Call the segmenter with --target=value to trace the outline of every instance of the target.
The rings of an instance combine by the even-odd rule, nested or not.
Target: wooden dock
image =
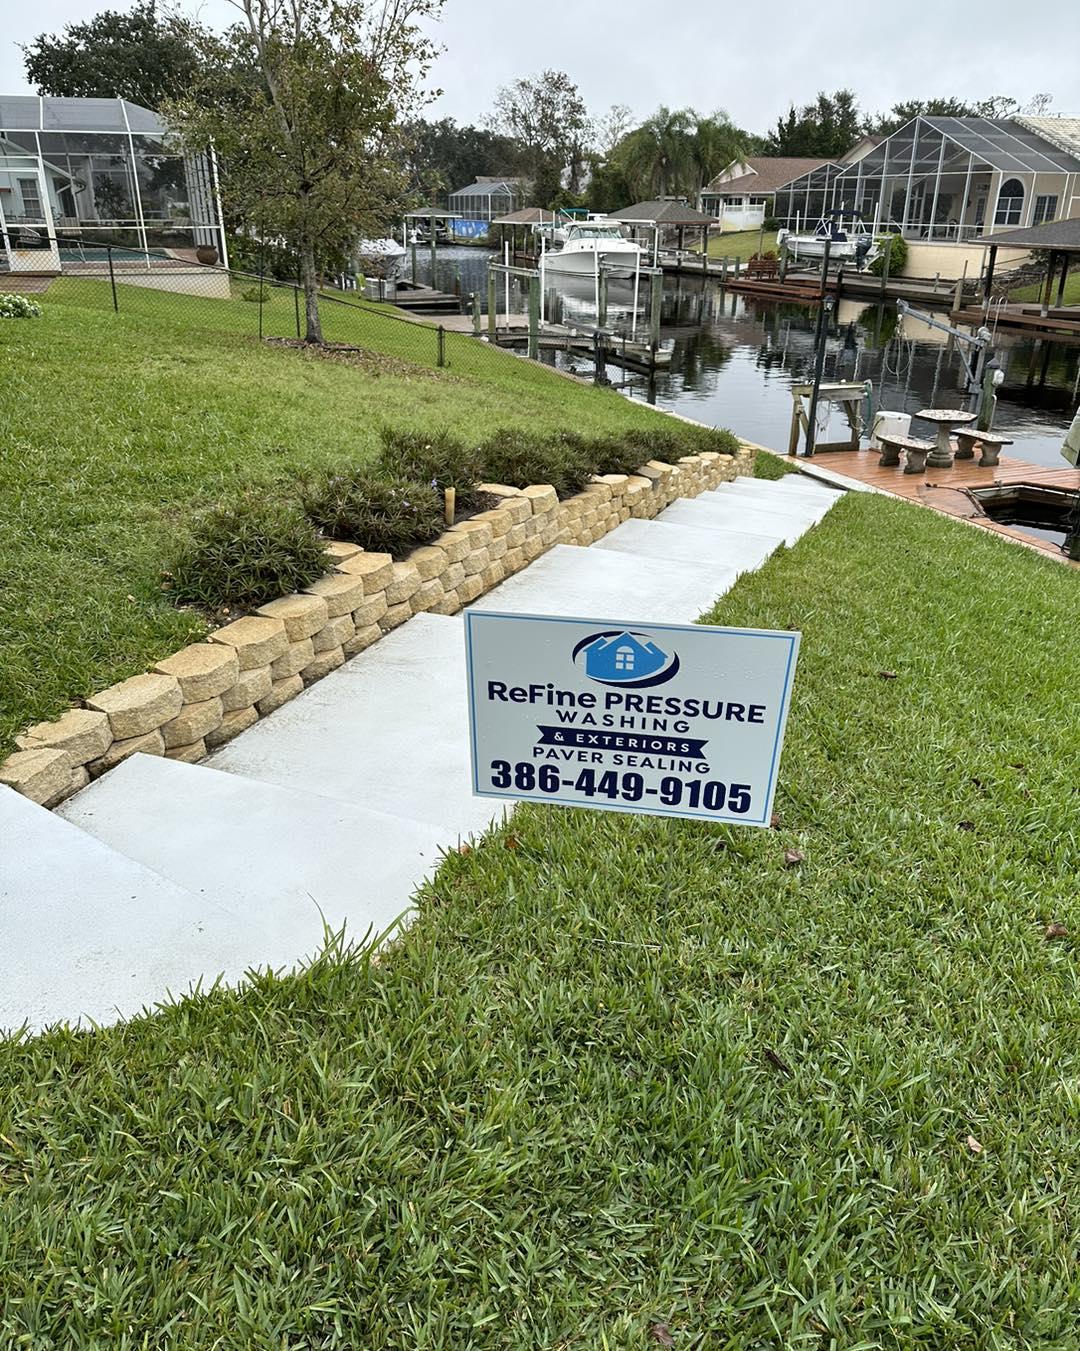
[[[849,477],[876,489],[974,523],[1075,567],[1080,565],[1069,561],[1054,542],[1040,539],[1017,528],[983,517],[976,512],[965,490],[1022,484],[1080,493],[1080,469],[1049,467],[1002,454],[998,467],[979,468],[978,459],[957,461],[950,469],[927,469],[924,474],[905,474],[902,467],[880,467],[878,450],[818,452],[808,460],[799,459],[798,463],[809,468],[816,466]]]
[[[1044,316],[1038,304],[1029,302],[1025,304],[992,305],[986,314],[982,306],[970,305],[953,311],[951,318],[954,323],[975,326],[985,325],[1006,329],[1016,333],[1035,338],[1044,338],[1050,341],[1074,344],[1080,342],[1080,306],[1051,307]]]

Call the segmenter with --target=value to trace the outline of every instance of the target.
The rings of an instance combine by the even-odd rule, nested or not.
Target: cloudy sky
[[[953,95],[974,99],[1004,93],[1025,101],[1042,91],[1053,95],[1052,111],[1080,113],[1080,6],[1073,0],[975,0],[908,0],[907,5],[860,3],[825,10],[843,18],[842,26],[814,28],[807,0],[771,0],[759,5],[695,5],[683,8],[650,0],[565,0],[560,4],[521,6],[510,0],[447,0],[436,35],[445,48],[433,78],[444,91],[435,110],[464,122],[483,120],[499,85],[547,67],[565,70],[577,82],[592,113],[601,115],[612,103],[625,103],[642,117],[662,103],[708,111],[724,107],[736,122],[752,130],[768,130],[789,104],[810,101],[818,89],[854,88],[864,110],[885,109],[901,98]],[[106,8],[127,8],[127,0],[38,0],[28,5],[6,2],[0,40],[0,93],[29,92],[18,44]],[[229,20],[227,0],[180,0],[180,7],[212,26]]]

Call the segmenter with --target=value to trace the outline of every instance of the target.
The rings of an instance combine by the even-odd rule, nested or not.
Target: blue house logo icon
[[[585,675],[602,684],[641,687],[664,683],[675,675],[679,668],[679,657],[668,654],[644,634],[621,630],[614,630],[591,635],[577,644],[572,655],[574,660],[584,657]]]

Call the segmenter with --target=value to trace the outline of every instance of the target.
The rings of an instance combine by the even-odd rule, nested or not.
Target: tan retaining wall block
[[[269,664],[285,653],[289,642],[283,623],[279,620],[252,615],[235,621],[211,634],[210,641],[228,645],[236,651],[241,671]]]
[[[445,551],[433,546],[422,546],[409,553],[408,560],[417,570],[423,583],[438,577],[445,571],[448,561]]]
[[[43,805],[64,791],[71,780],[73,767],[66,751],[42,749],[15,752],[0,764],[0,784],[6,784],[34,802]]]
[[[119,740],[125,740],[149,733],[177,715],[183,705],[183,698],[178,680],[174,676],[156,673],[132,677],[95,695],[86,701],[90,707],[108,715],[113,736]]]
[[[204,701],[186,704],[178,716],[162,726],[161,730],[166,750],[190,744],[201,739],[220,725],[225,714],[220,696]]]
[[[389,632],[411,617],[413,612],[410,601],[406,601],[390,606],[378,623],[383,633]]]
[[[340,541],[329,541],[326,545],[326,552],[334,565],[361,552],[361,547],[350,542]]]
[[[229,713],[252,706],[269,692],[274,675],[272,666],[262,666],[241,673],[235,685],[220,697],[224,712]],[[295,648],[310,648],[310,640],[305,640],[304,644],[294,644],[280,661],[285,660]]]
[[[362,578],[364,587],[364,595],[369,596],[385,589],[393,577],[393,560],[390,554],[363,552],[339,563],[339,571]]]
[[[239,665],[236,652],[223,645],[206,642],[189,646],[157,663],[154,671],[175,677],[179,683],[184,702],[193,703],[218,696],[235,683],[239,673]]]
[[[313,637],[312,641],[314,656],[340,646],[355,634],[356,626],[350,613],[332,619],[317,633]]]
[[[386,611],[388,605],[384,591],[375,594],[365,600],[352,614],[353,621],[358,630],[377,622]]]
[[[315,654],[312,639],[305,639],[300,642],[290,644],[286,652],[267,668],[268,677],[265,689],[260,689],[254,698],[245,702],[254,703],[268,693],[271,681],[283,679],[296,674],[313,659]],[[238,702],[233,707],[242,707],[242,703]]]
[[[113,768],[131,755],[137,753],[158,756],[164,755],[164,741],[160,730],[156,729],[143,735],[114,741],[107,752],[102,757],[86,766],[92,778],[97,778],[103,773]]]
[[[356,631],[355,636],[343,644],[344,655],[347,659],[357,655],[383,636],[382,631],[376,622]]]
[[[343,664],[345,659],[342,647],[339,646],[317,654],[312,662],[307,665],[300,674],[305,685],[315,682]]]
[[[269,693],[260,700],[257,706],[259,716],[266,716],[302,692],[305,685],[301,675],[297,674],[274,682]]]
[[[296,594],[280,598],[258,608],[257,613],[267,618],[278,619],[284,624],[289,642],[297,642],[311,637],[325,625],[329,617],[327,601],[316,595]]]
[[[409,562],[402,562],[393,564],[393,579],[385,588],[385,594],[388,605],[391,608],[410,599],[420,587],[421,579],[418,569]]]
[[[320,579],[305,589],[305,594],[317,596],[326,602],[328,617],[333,619],[351,612],[361,604],[365,596],[363,578],[347,573],[339,572]]]
[[[534,485],[524,489],[523,494],[530,502],[533,516],[555,510],[558,506],[558,498],[555,488],[550,485]]]
[[[256,722],[259,717],[256,707],[252,706],[226,713],[220,726],[206,736],[205,740],[208,750],[217,748],[224,745]]]
[[[58,750],[66,752],[69,764],[73,766],[81,765],[104,754],[113,738],[107,714],[93,710],[71,709],[55,722],[37,724],[16,739],[16,745],[23,750]]]
[[[413,613],[426,612],[443,598],[445,591],[442,581],[437,578],[423,582],[418,590],[411,599]]]
[[[164,757],[189,763],[197,763],[206,758],[207,750],[205,741],[201,739],[188,745],[167,748]]]

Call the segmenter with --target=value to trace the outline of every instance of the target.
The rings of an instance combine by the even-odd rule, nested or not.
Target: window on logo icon
[[[635,656],[634,649],[628,646],[617,648],[615,658],[615,667],[616,671],[630,672],[634,670]]]

